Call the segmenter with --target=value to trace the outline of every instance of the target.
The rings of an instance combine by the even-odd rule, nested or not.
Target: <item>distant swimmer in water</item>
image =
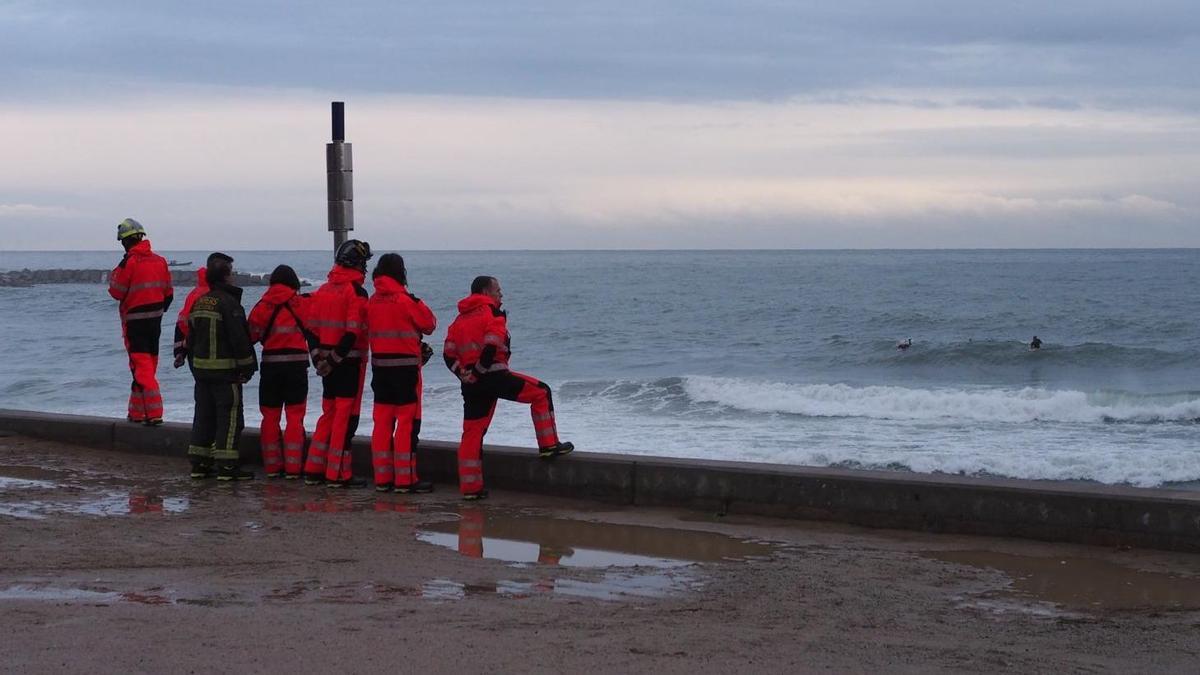
[[[1029,344],[1029,350],[1040,350],[1042,342],[1035,334]]]
[[[897,349],[902,351],[906,350],[912,346],[912,341],[911,337],[903,341],[898,343],[896,346]]]

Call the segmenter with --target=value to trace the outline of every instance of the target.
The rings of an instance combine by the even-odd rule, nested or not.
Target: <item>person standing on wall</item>
[[[210,290],[207,280],[207,269],[202,267],[197,270],[197,282],[195,287],[188,293],[180,310],[175,324],[173,352],[174,357],[173,368],[179,368],[186,362],[187,350],[187,338],[189,331],[188,316],[196,300]]]
[[[311,326],[319,338],[319,346],[311,353],[317,372],[322,378],[322,411],[310,442],[304,470],[306,485],[324,484],[333,488],[366,486],[366,481],[352,475],[351,441],[358,425],[365,375],[365,359],[368,346],[365,327],[368,293],[363,287],[367,264],[372,255],[368,242],[351,239],[339,246],[335,254],[335,263],[323,285],[311,297]]]
[[[268,478],[298,479],[302,472],[305,415],[308,392],[308,367],[311,350],[318,346],[317,336],[306,327],[309,299],[299,294],[300,281],[294,269],[287,265],[278,265],[271,274],[269,288],[249,314],[250,341],[263,343],[259,399],[262,420],[260,442],[265,473]],[[280,423],[286,413],[286,425],[282,432]]]
[[[189,453],[192,479],[203,479],[210,476],[215,462],[219,481],[251,480],[254,476],[240,467],[238,447],[244,424],[242,389],[257,369],[257,361],[250,339],[244,310],[241,304],[242,289],[231,284],[233,257],[215,251],[208,257],[206,276],[211,289],[195,301],[189,316],[189,329],[186,346],[189,365],[194,377],[195,409]]]
[[[367,322],[372,369],[373,411],[372,456],[376,491],[393,490],[398,493],[428,493],[434,488],[430,482],[418,480],[416,456],[421,420],[422,384],[421,369],[433,352],[421,338],[432,333],[436,327],[436,318],[428,306],[408,290],[406,269],[402,256],[389,252],[381,257],[372,275],[375,289],[367,307]]]
[[[125,255],[109,276],[109,294],[118,301],[124,342],[132,378],[127,417],[130,422],[156,426],[163,423],[163,404],[160,388],[156,378],[162,318],[173,300],[171,277],[166,260],[153,252],[144,227],[136,220],[128,218],[117,225],[117,238],[125,250]]]
[[[511,343],[505,312],[501,310],[502,291],[498,278],[480,275],[471,283],[471,294],[458,302],[459,315],[448,329],[443,355],[446,365],[460,381],[464,405],[463,434],[458,451],[460,490],[465,500],[486,499],[482,467],[482,444],[499,398],[529,404],[540,457],[547,460],[574,450],[573,443],[559,442],[550,387],[537,379],[509,370]]]

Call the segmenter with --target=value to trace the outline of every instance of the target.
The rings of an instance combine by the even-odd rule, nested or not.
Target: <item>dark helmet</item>
[[[395,253],[385,253],[379,260],[373,273],[372,278],[377,279],[382,276],[387,276],[403,285],[407,285],[406,269],[403,257]]]
[[[210,284],[219,284],[227,282],[232,273],[232,268],[233,258],[221,252],[214,252],[208,256],[206,263],[206,278]]]
[[[300,290],[301,284],[299,279],[293,268],[285,264],[281,264],[274,269],[270,276],[269,283],[273,285],[278,284],[284,285],[296,290]]]
[[[342,266],[366,272],[367,264],[372,255],[369,243],[355,239],[351,239],[340,245],[335,254],[335,263]]]

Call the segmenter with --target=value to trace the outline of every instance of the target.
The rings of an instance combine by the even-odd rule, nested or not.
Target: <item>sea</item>
[[[793,251],[404,251],[412,291],[432,306],[440,325],[430,341],[438,353],[457,303],[476,274],[496,275],[502,284],[513,344],[512,366],[552,385],[561,435],[584,451],[965,475],[1087,481],[1140,486],[1193,486],[1200,478],[1200,299],[1200,250],[1069,250]],[[0,288],[0,407],[124,417],[130,379],[114,300],[97,284]],[[456,441],[461,431],[462,401],[454,379],[436,356],[426,368],[422,438]],[[238,271],[265,273],[285,262],[316,287],[332,265],[329,251],[231,251]],[[0,252],[0,270],[48,268],[112,268],[118,251],[91,252]],[[166,321],[159,374],[168,420],[192,420],[191,374],[170,367],[172,331]],[[533,447],[534,437],[526,406],[502,401],[487,439],[493,443]],[[208,251],[160,251],[164,256],[199,267]],[[312,428],[319,412],[320,382],[312,376],[307,427]],[[257,425],[257,378],[247,386],[247,424]],[[369,432],[371,397],[368,383],[360,433]],[[265,289],[247,287],[244,300],[248,310]],[[1044,342],[1039,352],[1027,348],[1034,334]],[[913,347],[899,351],[897,343],[909,337]],[[180,303],[190,287],[176,289]]]

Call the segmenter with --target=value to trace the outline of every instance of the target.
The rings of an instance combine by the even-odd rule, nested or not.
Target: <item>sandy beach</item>
[[[905,672],[1192,672],[1200,649],[1200,559],[1193,555],[857,529],[792,521],[625,508],[503,492],[478,505],[461,504],[451,485],[421,496],[329,491],[278,480],[228,486],[187,480],[182,461],[111,453],[13,436],[0,437],[0,629],[0,660],[8,672],[306,672],[336,668],[343,671],[668,672],[900,671]]]

